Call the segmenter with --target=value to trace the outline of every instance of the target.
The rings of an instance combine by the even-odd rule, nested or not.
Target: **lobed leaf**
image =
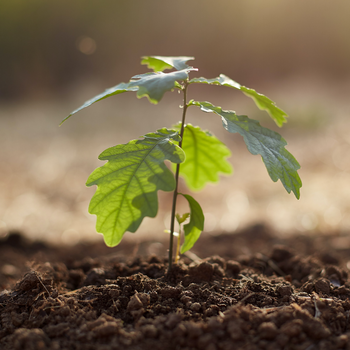
[[[104,92],[92,98],[87,101],[81,106],[69,114],[60,124],[61,125],[68,119],[73,115],[82,110],[97,102],[109,97],[122,93],[129,91],[138,91],[138,87],[136,86],[131,85],[130,82],[128,83],[121,83],[104,91]]]
[[[271,178],[275,183],[279,178],[289,194],[292,190],[298,200],[300,197],[300,190],[302,183],[297,171],[301,167],[293,156],[284,147],[288,144],[281,135],[276,132],[261,126],[258,121],[250,119],[246,116],[238,115],[233,111],[223,111],[221,107],[217,107],[208,102],[200,102],[190,101],[189,105],[195,105],[205,112],[213,112],[221,116],[224,128],[231,133],[238,133],[242,135],[249,151],[255,155],[260,154]]]
[[[186,160],[181,165],[180,170],[180,174],[185,180],[188,187],[192,190],[200,190],[209,182],[216,183],[219,179],[219,173],[230,174],[232,173],[232,165],[225,159],[231,155],[230,150],[219,140],[214,136],[200,129],[200,127],[195,127],[190,124],[187,124],[184,129],[182,148],[186,155]]]
[[[192,68],[185,63],[190,60],[194,60],[194,57],[180,56],[175,57],[167,56],[143,56],[142,59],[141,64],[147,65],[148,68],[153,70],[156,72],[163,71],[166,69],[170,69],[174,68],[177,70],[182,70]]]
[[[154,133],[146,134],[142,140],[133,140],[128,143],[109,148],[100,154],[99,159],[109,161],[104,165],[94,170],[87,180],[86,186],[98,185],[98,187],[89,205],[89,213],[97,215],[96,230],[104,235],[104,240],[108,246],[114,246],[118,244],[126,231],[135,232],[145,216],[155,217],[158,210],[157,190],[172,191],[175,187],[175,180],[173,174],[164,163],[165,159],[175,163],[180,163],[184,161],[185,157],[184,151],[173,142],[179,142],[180,138],[177,131],[164,128]]]
[[[140,98],[144,96],[148,97],[149,101],[156,104],[160,101],[166,91],[170,91],[176,87],[176,81],[183,81],[188,79],[188,71],[193,70],[192,68],[166,73],[161,72],[149,73],[134,76],[130,82],[132,86],[138,86],[137,97]]]
[[[185,237],[184,242],[180,249],[181,254],[191,249],[198,239],[199,239],[200,235],[204,228],[204,217],[203,212],[198,202],[191,196],[186,194],[182,194],[187,200],[189,204],[190,208],[190,222],[184,226]]]
[[[266,96],[257,92],[253,89],[248,88],[239,84],[222,73],[219,77],[211,79],[207,79],[202,77],[198,78],[191,79],[188,83],[203,83],[213,85],[219,85],[234,88],[239,90],[243,92],[247,96],[252,98],[259,109],[266,111],[275,122],[280,128],[287,120],[288,115],[283,110],[276,106],[275,102],[274,102]]]
[[[90,106],[95,103],[104,99],[124,92],[133,91],[137,92],[137,97],[140,98],[146,96],[151,103],[157,104],[162,98],[165,92],[172,90],[176,87],[180,87],[178,81],[183,81],[188,79],[188,72],[197,69],[187,66],[188,68],[181,70],[168,73],[158,72],[151,72],[133,76],[128,83],[121,83],[113,87],[106,90],[102,93],[85,102],[84,104],[69,114],[60,124],[61,125],[70,117],[81,110]]]

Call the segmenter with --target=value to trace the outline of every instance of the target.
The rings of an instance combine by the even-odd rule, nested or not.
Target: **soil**
[[[295,236],[283,239],[264,226],[256,225],[236,234],[210,236],[203,234],[192,253],[185,256],[168,272],[166,257],[149,254],[160,243],[146,242],[137,245],[126,242],[115,248],[106,248],[103,243],[82,244],[72,247],[57,247],[38,242],[30,242],[19,233],[11,233],[0,242],[0,350],[46,350],[73,349],[77,350],[142,349],[188,349],[215,350],[244,349],[248,350],[263,349],[271,350],[284,349],[317,350],[350,349],[350,281],[348,277],[350,246],[348,236]]]

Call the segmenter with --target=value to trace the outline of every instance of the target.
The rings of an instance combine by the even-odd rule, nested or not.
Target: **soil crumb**
[[[235,235],[202,236],[191,255],[185,256],[169,271],[166,257],[149,254],[155,242],[144,242],[136,247],[128,242],[112,249],[100,244],[80,244],[74,247],[56,247],[38,242],[30,242],[19,233],[11,233],[0,242],[0,348],[6,350],[68,350],[151,349],[222,350],[237,349],[256,350],[260,349],[315,350],[350,349],[350,284],[347,265],[350,245],[338,245],[339,239],[350,240],[347,236],[320,236],[313,238],[302,236],[281,239],[265,226],[255,225]]]

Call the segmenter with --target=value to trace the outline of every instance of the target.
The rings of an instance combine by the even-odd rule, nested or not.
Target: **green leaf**
[[[200,235],[204,228],[204,217],[203,212],[198,202],[191,196],[186,194],[182,194],[187,200],[189,204],[190,208],[190,222],[184,226],[185,237],[183,245],[181,247],[181,254],[191,249],[198,239]]]
[[[188,79],[188,72],[196,69],[190,67],[183,70],[168,73],[158,72],[154,73],[152,72],[134,76],[128,83],[121,83],[113,87],[106,90],[102,93],[85,102],[84,104],[69,114],[60,124],[61,125],[70,117],[83,109],[88,107],[94,103],[109,97],[122,93],[130,91],[137,91],[137,97],[140,98],[146,96],[151,103],[157,104],[161,99],[166,91],[169,91],[180,85],[176,81],[183,81]]]
[[[267,111],[267,112],[279,127],[281,127],[287,120],[286,118],[288,117],[287,113],[282,110],[283,109],[278,108],[274,102],[264,95],[257,92],[253,89],[252,89],[242,86],[241,91],[247,96],[252,98],[259,109]]]
[[[183,150],[174,143],[180,140],[178,132],[164,128],[154,133],[149,133],[140,140],[133,140],[128,143],[109,148],[100,154],[99,159],[109,161],[104,165],[94,170],[87,180],[87,186],[97,185],[98,187],[89,205],[89,213],[97,215],[96,231],[104,234],[105,243],[109,246],[117,245],[126,231],[135,232],[145,216],[155,217],[158,210],[157,190],[172,191],[175,187],[175,181],[174,176],[164,163],[165,159],[175,163],[181,163],[185,158]]]
[[[117,85],[106,90],[102,93],[92,98],[87,101],[81,106],[69,114],[60,124],[61,125],[70,117],[83,109],[88,107],[94,103],[104,99],[112,96],[115,95],[129,91],[138,91],[138,87],[130,85],[130,83],[121,83]]]
[[[183,70],[166,73],[161,72],[149,73],[134,76],[130,82],[131,86],[138,86],[137,98],[140,98],[146,95],[151,103],[157,104],[161,99],[166,91],[170,91],[176,87],[175,83],[178,81],[183,81],[188,79],[188,72],[195,69],[189,68]]]
[[[185,180],[188,187],[192,190],[199,190],[205,186],[209,182],[217,183],[219,179],[219,173],[230,174],[232,173],[232,165],[225,159],[231,155],[230,150],[219,140],[214,136],[202,130],[198,127],[195,127],[190,124],[187,124],[184,129],[182,148],[186,155],[186,159],[180,168],[180,174]]]
[[[176,214],[175,216],[178,223],[180,225],[188,219],[190,215],[190,213],[185,213],[185,215],[184,213],[181,217],[180,214]]]
[[[239,84],[228,77],[222,74],[218,78],[208,79],[202,77],[198,78],[191,79],[189,83],[203,83],[213,85],[219,85],[234,88],[239,90],[243,92],[247,96],[252,98],[256,104],[258,108],[267,112],[277,125],[281,127],[287,120],[288,115],[281,109],[277,107],[275,103],[266,96],[257,92],[253,89],[248,88]]]
[[[213,112],[221,116],[224,128],[231,133],[238,133],[242,135],[249,151],[255,155],[260,154],[271,178],[275,183],[279,178],[289,194],[292,190],[298,200],[300,197],[300,190],[302,183],[297,171],[301,167],[291,153],[289,153],[284,147],[288,144],[281,135],[276,132],[261,126],[258,121],[250,119],[246,116],[237,115],[232,111],[225,111],[218,107],[214,106],[208,102],[200,102],[190,101],[190,105],[196,105],[206,112]]]
[[[153,70],[156,72],[163,71],[166,69],[170,69],[174,68],[177,70],[181,70],[191,68],[185,63],[190,60],[194,60],[194,57],[180,56],[175,57],[167,56],[144,56],[146,57],[142,57],[141,65],[142,64],[147,65],[148,68]]]

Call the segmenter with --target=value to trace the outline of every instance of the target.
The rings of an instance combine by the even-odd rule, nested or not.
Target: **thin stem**
[[[179,223],[179,232],[177,238],[176,250],[175,259],[175,263],[177,263],[180,257],[180,248],[181,232],[181,226]]]
[[[170,232],[169,255],[169,271],[172,267],[173,253],[173,246],[174,234],[173,236],[175,223],[176,204],[178,192],[178,183],[180,167],[180,164],[177,164],[175,174],[175,189],[173,195],[172,209],[171,216]],[[181,140],[180,138],[179,144],[180,149],[182,147],[182,143],[184,131],[186,112],[188,107],[187,102],[187,94],[188,82],[186,81],[183,88],[183,110],[181,127],[180,134]]]

